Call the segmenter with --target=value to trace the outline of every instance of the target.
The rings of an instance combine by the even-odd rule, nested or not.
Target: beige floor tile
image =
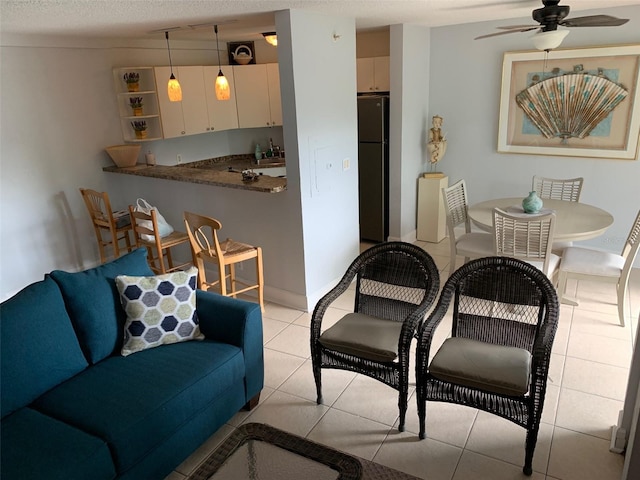
[[[278,320],[274,320],[269,318],[263,317],[262,324],[263,322],[263,344],[265,345],[288,326],[291,325],[287,322],[283,322]]]
[[[632,340],[632,334],[630,322],[626,322],[626,326],[622,327],[619,322],[618,313],[610,314],[593,311],[577,311],[572,322],[572,334],[576,332],[606,337],[615,338],[627,341]]]
[[[198,449],[176,468],[176,472],[188,476],[236,429],[229,425],[224,425],[205,441]]]
[[[312,368],[312,361],[308,360],[298,369],[280,386],[279,390],[288,393],[316,402],[316,388]],[[356,376],[356,373],[343,370],[331,369],[322,369],[321,373],[322,377],[322,386],[323,404],[326,406],[332,406],[338,397]]]
[[[267,302],[265,305],[265,312],[262,317],[264,317],[285,322],[290,323],[294,322],[303,312],[298,310],[292,309],[275,303]]]
[[[623,407],[624,402],[564,388],[561,389],[555,425],[564,428],[591,435],[608,440],[611,436],[611,426],[617,423],[618,413]]]
[[[296,370],[304,363],[305,359],[300,357],[277,351],[267,348],[264,349],[265,375],[264,385],[276,389]]]
[[[356,415],[372,420],[390,427],[394,425],[399,415],[398,406],[398,391],[378,381],[363,375],[357,375],[338,398],[333,405],[334,408]],[[411,395],[412,389],[408,394]]]
[[[443,402],[434,402],[428,401],[426,407],[426,420],[425,431],[427,439],[432,439],[459,447],[464,447],[468,439],[472,427],[478,412],[477,410],[469,407]],[[409,401],[406,419],[405,431],[417,436],[419,433],[419,421],[417,412],[416,393],[414,392]]]
[[[530,477],[526,477],[522,472],[522,467],[491,458],[466,450],[463,453],[455,473],[452,480],[521,480],[526,478],[533,480],[544,480],[545,476],[535,471]]]
[[[453,474],[462,453],[462,449],[430,439],[420,440],[414,435],[405,433],[391,432],[373,459],[375,462],[420,478],[432,480],[450,480]]]
[[[274,350],[304,358],[310,358],[310,330],[308,328],[293,324],[290,324],[265,345],[265,347]]]
[[[561,306],[558,326],[552,347],[552,353],[562,355],[566,355],[571,328],[571,324],[573,312],[571,308],[565,308]]]
[[[239,410],[227,423],[231,426],[236,427],[240,426],[253,411],[253,410],[249,411],[245,410]],[[265,386],[262,390],[260,396],[259,405],[263,403],[268,397],[277,390]]]
[[[604,337],[576,332],[572,332],[569,341],[567,352],[567,357],[573,357],[626,368],[630,367],[631,356],[632,352],[630,341]]]
[[[564,370],[564,366],[566,358],[565,356],[552,353],[550,360],[548,376],[548,384],[550,385],[561,386]]]
[[[547,386],[541,419],[541,422],[553,425],[555,421],[557,413],[557,407],[559,399],[560,392],[560,388],[557,386],[548,384]]]
[[[311,440],[363,458],[368,460],[372,460],[392,427],[333,408],[331,408],[315,426],[307,436]]]
[[[309,328],[311,323],[312,312],[305,312],[293,322],[294,324],[302,326]]]
[[[617,400],[624,400],[628,378],[629,369],[570,357],[567,357],[565,364],[564,375],[562,384],[563,388],[567,388],[597,395]]]
[[[480,411],[475,421],[465,448],[470,451],[510,463],[521,468],[524,464],[525,451],[526,429],[495,415]],[[533,470],[537,472],[546,473],[553,429],[552,425],[541,423],[533,460]]]
[[[564,480],[620,480],[624,459],[623,455],[611,453],[609,449],[609,441],[557,427],[555,426],[548,469],[547,473],[552,476]]]
[[[348,288],[342,295],[332,302],[331,307],[336,308],[350,312],[354,312],[355,292],[355,288]]]
[[[313,427],[328,410],[328,407],[282,392],[278,391],[272,394],[268,399],[253,410],[243,423],[255,422],[267,424],[294,434],[305,437]]]

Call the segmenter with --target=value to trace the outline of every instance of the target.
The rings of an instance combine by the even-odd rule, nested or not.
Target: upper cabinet
[[[222,70],[228,81],[230,86],[231,94],[229,100],[217,100],[215,93],[215,82],[220,68],[216,66],[204,66],[204,83],[209,122],[210,131],[219,131],[239,128],[236,101],[236,89],[234,86],[234,69],[230,66],[223,66]]]
[[[182,102],[171,102],[164,91],[159,96],[159,103],[163,129],[165,138],[171,138],[202,133],[210,131],[208,112],[205,97],[204,75],[202,66],[182,66],[173,68],[173,72],[182,87]],[[155,67],[156,82],[159,86],[167,83],[171,74],[171,67]]]
[[[357,93],[387,92],[390,91],[390,57],[386,56],[382,57],[356,58],[357,74]]]
[[[164,138],[160,119],[155,79],[152,67],[120,67],[113,69],[113,73],[119,111],[121,127],[124,141],[129,142],[149,141]],[[131,122],[146,122],[147,129],[144,134],[144,138],[137,136]],[[138,82],[126,82],[125,77],[132,79],[138,78]]]
[[[235,81],[238,122],[239,128],[251,128],[282,125],[282,111],[280,95],[279,72],[277,64],[254,64],[256,65],[233,66]]]

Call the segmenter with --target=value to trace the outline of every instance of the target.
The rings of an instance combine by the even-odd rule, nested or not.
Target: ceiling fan
[[[505,31],[479,36],[474,39],[480,39],[517,32],[538,31],[531,37],[536,48],[547,51],[558,47],[569,32],[568,30],[558,30],[558,26],[567,27],[592,27],[619,26],[627,23],[629,19],[622,19],[608,15],[595,15],[570,18],[566,18],[569,14],[570,6],[558,5],[561,0],[542,0],[544,7],[532,10],[532,18],[540,25],[517,25],[496,27]]]

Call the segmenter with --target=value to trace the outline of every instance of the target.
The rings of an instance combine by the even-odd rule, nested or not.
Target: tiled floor
[[[309,349],[310,314],[268,303],[264,315],[265,385],[259,406],[250,412],[240,412],[169,476],[166,480],[182,480],[236,427],[245,422],[262,422],[344,451],[426,479],[442,480],[527,478],[521,472],[524,452],[525,431],[508,421],[470,408],[442,403],[428,403],[427,439],[419,442],[417,415],[412,385],[405,433],[399,433],[395,427],[397,419],[397,392],[369,378],[343,371],[323,370],[324,405],[316,405]],[[624,456],[609,452],[610,427],[615,424],[623,402],[640,304],[640,271],[635,271],[631,281],[630,310],[626,327],[619,327],[616,310],[615,286],[584,282],[569,284],[581,304],[577,307],[561,306],[560,323],[553,350],[549,383],[540,432],[534,459],[532,479],[587,480],[618,480],[621,476]],[[448,274],[449,248],[447,239],[439,244],[417,242],[435,258],[443,283]],[[329,309],[325,322],[338,320],[350,306],[348,298]],[[440,342],[447,336],[443,329]]]

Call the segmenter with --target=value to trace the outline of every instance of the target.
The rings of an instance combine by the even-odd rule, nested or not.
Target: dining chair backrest
[[[455,238],[454,229],[458,226],[464,224],[466,233],[471,231],[470,219],[468,215],[468,198],[464,178],[450,186],[442,189],[443,196],[448,228],[450,237]]]
[[[639,211],[633,224],[621,253],[621,256],[625,259],[625,263],[623,269],[621,277],[627,281],[630,275],[636,257],[640,248],[640,211]]]
[[[556,216],[553,212],[537,215],[532,215],[516,213],[512,214],[495,207],[493,214],[494,238],[495,253],[499,256],[514,257],[532,264],[536,266],[550,277],[558,263],[552,264],[552,247]]]
[[[532,182],[532,190],[536,192],[539,197],[543,199],[550,199],[579,202],[583,181],[583,177],[568,179],[556,179],[539,176],[534,176]]]

